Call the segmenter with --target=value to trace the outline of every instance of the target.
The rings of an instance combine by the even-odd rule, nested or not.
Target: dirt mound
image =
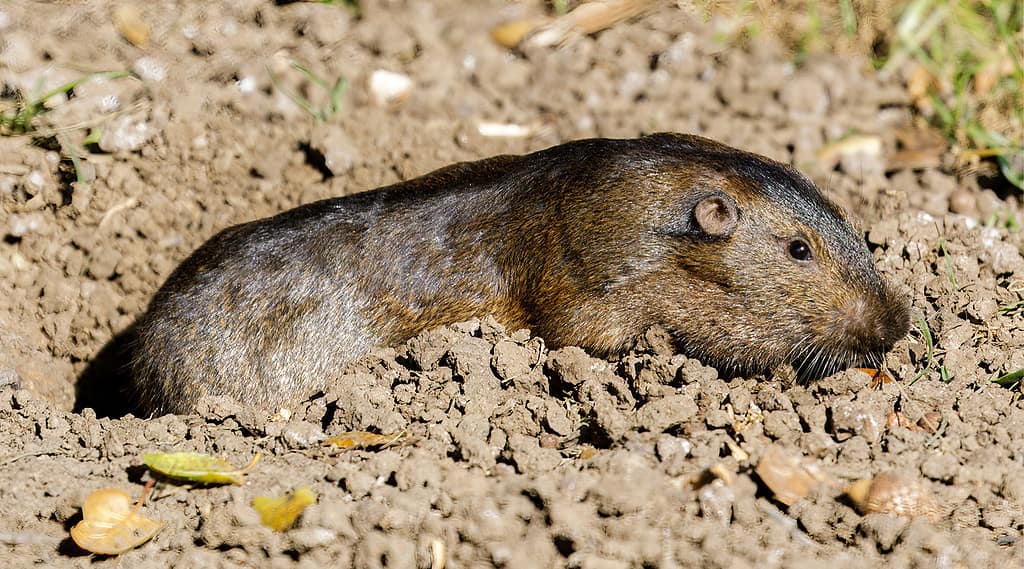
[[[1024,405],[1019,394],[990,381],[1024,367],[1024,268],[1018,196],[999,196],[937,168],[887,171],[885,154],[911,116],[900,84],[868,73],[860,62],[820,56],[796,66],[768,42],[727,49],[703,21],[671,7],[558,48],[511,53],[493,44],[486,30],[530,8],[499,2],[366,2],[361,16],[333,5],[250,2],[139,5],[150,36],[144,48],[122,40],[106,2],[60,5],[18,2],[0,9],[0,80],[8,89],[48,89],[92,71],[130,69],[139,77],[90,81],[39,117],[39,137],[0,137],[0,424],[0,546],[8,566],[269,567],[312,566],[429,567],[435,543],[444,543],[449,567],[730,567],[1006,566],[1024,557]],[[178,261],[220,228],[324,197],[352,193],[410,177],[455,161],[527,151],[587,136],[632,136],[655,131],[693,132],[795,164],[861,219],[880,270],[912,296],[916,329],[886,360],[895,381],[874,386],[868,374],[851,370],[806,386],[770,378],[721,379],[715,370],[672,353],[657,330],[617,362],[595,359],[573,347],[550,351],[527,332],[505,330],[487,319],[436,330],[367,358],[340,383],[275,419],[227,400],[208,399],[196,416],[118,417],[116,377],[123,360],[115,336],[125,332]],[[142,452],[172,449],[211,452],[242,465],[258,450],[266,455],[243,487],[191,489],[159,486],[145,513],[167,525],[151,542],[118,558],[91,561],[66,538],[87,492],[111,485],[139,495]],[[841,494],[843,484],[891,471],[923,486],[941,506],[935,521],[861,513]],[[752,469],[771,447],[808,461],[828,482],[789,507]],[[304,485],[320,495],[294,529],[278,534],[262,526],[249,501]],[[409,433],[406,443],[376,451],[341,451],[320,445],[325,436],[348,430]],[[415,84],[405,101],[378,106],[367,84],[377,69],[403,73]],[[295,101],[327,110],[331,96],[292,63],[332,84],[348,79],[340,110],[319,123]],[[861,150],[823,157],[818,150],[852,132],[867,136]],[[90,128],[99,139],[80,154],[89,183],[77,183],[67,147],[81,148]],[[515,123],[532,132],[523,138],[484,136],[480,123]]]

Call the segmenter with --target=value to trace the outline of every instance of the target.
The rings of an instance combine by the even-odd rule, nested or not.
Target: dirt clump
[[[18,2],[0,7],[0,80],[5,92],[57,86],[91,71],[133,70],[137,77],[90,82],[40,116],[37,136],[0,137],[0,533],[0,554],[8,567],[320,567],[428,567],[439,542],[451,567],[725,567],[1009,566],[1024,557],[1024,407],[1019,392],[990,381],[1024,368],[1024,242],[1009,220],[1024,220],[1019,194],[997,194],[940,167],[889,171],[884,158],[912,114],[902,84],[875,76],[859,61],[816,55],[797,66],[766,39],[743,48],[721,46],[701,21],[672,6],[557,48],[508,51],[493,44],[486,30],[523,9],[503,2],[364,2],[360,16],[332,4],[246,2],[139,5],[150,32],[144,48],[126,41],[111,20],[111,3],[46,4]],[[892,382],[851,369],[806,385],[778,376],[733,378],[672,352],[656,329],[622,358],[607,361],[572,346],[549,351],[542,340],[484,319],[424,332],[405,344],[373,352],[324,392],[274,417],[226,399],[205,399],[194,414],[137,418],[115,405],[123,337],[163,280],[186,255],[221,228],[329,196],[343,195],[403,180],[456,161],[533,150],[591,135],[633,137],[658,130],[696,133],[794,165],[809,174],[831,198],[851,209],[883,277],[900,284],[912,302],[913,329],[885,359]],[[165,526],[150,542],[116,558],[90,558],[67,539],[87,493],[114,486],[139,496],[142,452],[195,449],[241,464],[264,452],[245,486],[182,489],[162,482],[143,508]],[[842,484],[894,472],[929,491],[943,508],[937,522],[859,511],[842,496]],[[810,461],[835,485],[822,485],[787,507],[752,472],[770,444]],[[292,529],[278,534],[261,525],[250,500],[306,485],[320,497]],[[330,435],[353,430],[408,433],[408,443],[375,450],[342,451],[320,444]],[[349,81],[339,110],[321,123],[295,102],[300,95],[322,110],[330,94],[292,66],[293,60],[331,85],[341,76]],[[376,70],[403,73],[414,83],[406,99],[380,107],[367,85]],[[881,145],[823,162],[817,151],[853,132],[877,138]],[[480,123],[517,124],[533,135],[519,138],[483,136]],[[78,147],[89,183],[78,184],[67,145]],[[92,127],[109,140],[82,144]]]

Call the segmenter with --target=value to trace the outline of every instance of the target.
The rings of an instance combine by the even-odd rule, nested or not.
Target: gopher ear
[[[696,223],[706,235],[718,237],[728,237],[733,233],[738,223],[738,213],[735,201],[727,195],[721,193],[717,193],[706,197],[697,202],[693,210],[693,216]]]

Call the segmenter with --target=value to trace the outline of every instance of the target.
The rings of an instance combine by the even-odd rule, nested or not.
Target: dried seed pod
[[[128,493],[118,488],[104,488],[91,493],[86,499],[82,509],[82,520],[70,529],[71,537],[78,546],[90,552],[105,555],[118,555],[136,547],[149,540],[162,528],[163,524],[146,517],[138,512],[151,486],[147,486],[137,504],[133,505]]]
[[[776,499],[787,506],[791,505],[805,496],[818,486],[825,483],[830,483],[831,479],[813,462],[806,459],[800,455],[788,453],[781,448],[773,445],[767,448],[756,466],[755,471],[760,478],[773,493]]]
[[[934,523],[942,519],[942,512],[938,502],[928,488],[920,482],[892,473],[882,473],[873,478],[859,480],[847,486],[844,492],[862,514],[880,513],[912,518],[920,516],[925,516]]]

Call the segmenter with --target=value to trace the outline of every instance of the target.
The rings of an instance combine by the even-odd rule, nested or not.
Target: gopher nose
[[[851,299],[839,308],[837,315],[847,336],[846,342],[854,351],[868,353],[888,351],[894,344],[905,336],[909,329],[909,310],[905,301],[885,291],[878,300],[861,297]]]
[[[848,342],[853,345],[862,345],[868,342],[875,343],[872,341],[876,338],[875,329],[875,319],[868,314],[867,302],[860,298],[855,298],[845,303],[838,311],[838,320],[842,323],[841,327],[847,336]]]

